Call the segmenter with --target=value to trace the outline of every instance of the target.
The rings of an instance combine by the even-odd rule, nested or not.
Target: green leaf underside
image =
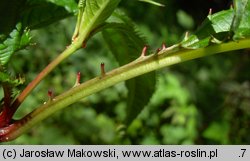
[[[235,14],[236,12],[234,19],[232,29],[233,30],[235,35],[234,34],[234,39],[238,39],[243,38],[250,36],[250,1],[248,0],[234,0]]]
[[[81,32],[85,32],[85,29],[90,31],[89,32],[89,33],[99,25],[104,23],[107,18],[111,15],[117,6],[119,4],[120,0],[86,0],[86,4],[83,15],[82,14],[80,29],[80,35],[81,33]]]
[[[30,39],[30,36],[29,31],[23,31],[21,23],[19,23],[16,25],[16,29],[15,29],[10,33],[9,37],[0,44],[0,62],[1,66],[5,66],[10,60],[11,56],[17,51],[29,45],[31,37]]]
[[[43,1],[31,1],[25,6],[25,10],[21,13],[21,18],[23,26],[27,26],[30,29],[35,29],[43,27],[62,19],[71,15],[73,15],[71,13],[66,11],[65,8],[49,2]]]
[[[10,32],[14,29],[18,21],[19,22],[20,20],[20,13],[23,9],[23,7],[26,2],[26,0],[0,0],[0,35],[3,35],[8,36]],[[0,40],[1,42],[1,37]]]
[[[23,28],[28,27],[29,29],[33,29],[40,28],[55,22],[64,18],[71,15],[77,8],[77,6],[74,0],[20,0],[11,0],[11,3],[10,1],[6,1],[0,2],[0,13],[1,17],[0,20],[0,24],[5,24],[0,27],[0,30],[1,34],[9,34],[18,22],[22,22],[22,24]],[[52,2],[47,2],[50,1]]]
[[[6,65],[9,61],[14,52],[23,48],[29,44],[30,40],[29,31],[21,31],[27,27],[29,29],[33,29],[45,26],[63,18],[69,15],[64,8],[48,2],[44,0],[36,0],[38,1],[30,0],[14,0],[11,4],[7,3],[0,3],[1,7],[6,13],[1,15],[5,16],[0,18],[0,23],[5,25],[1,26],[0,29],[1,33],[0,34],[0,65]],[[8,8],[8,11],[11,11],[11,13],[5,11],[5,8]],[[17,26],[13,26],[13,23],[18,24]],[[17,12],[12,12],[12,10],[17,10]],[[4,26],[8,26],[8,29],[4,28]],[[7,20],[3,17],[8,17]]]
[[[235,0],[234,3],[234,9],[232,8],[210,15],[209,14],[203,23],[194,35],[189,36],[191,37],[186,38],[181,42],[181,46],[185,48],[192,49],[202,48],[206,47],[212,43],[222,43],[223,41],[227,41],[233,38],[235,40],[242,38],[245,38],[250,36],[250,1],[248,0]],[[232,30],[234,35],[232,37]]]
[[[139,34],[135,32],[133,25],[118,23],[114,23],[114,26],[110,25],[110,28],[103,31],[103,36],[109,47],[109,48],[116,58],[120,65],[124,65],[134,60],[140,56],[143,47],[145,43],[143,39],[139,35]],[[146,74],[127,81],[126,82],[126,86],[128,90],[126,117],[126,124],[130,124],[138,115],[142,110],[148,103],[154,91],[155,85],[155,71],[150,73]]]

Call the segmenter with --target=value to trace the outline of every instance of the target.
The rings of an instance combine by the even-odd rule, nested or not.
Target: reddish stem
[[[80,44],[76,42],[73,44],[72,44],[63,52],[39,73],[35,79],[28,85],[16,99],[11,106],[12,110],[10,111],[9,116],[12,118],[17,109],[21,104],[24,100],[30,93],[41,81],[42,80],[54,69],[57,65],[74,52],[79,48],[81,44]]]
[[[4,101],[3,104],[3,109],[1,113],[0,114],[0,127],[4,127],[8,125],[10,122],[12,118],[12,115],[9,114],[14,110],[10,107],[11,101],[11,90],[9,86],[10,85],[4,84],[3,85],[4,96],[3,101]]]

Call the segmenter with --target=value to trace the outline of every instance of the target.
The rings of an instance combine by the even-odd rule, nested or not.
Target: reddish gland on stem
[[[162,43],[162,49],[160,50],[162,50],[166,49],[166,47],[165,43]]]
[[[52,90],[48,90],[48,96],[51,101],[53,98],[53,91]]]
[[[81,79],[81,74],[82,73],[78,72],[76,77],[76,81],[74,87],[80,85]]]
[[[77,83],[80,84],[81,78],[81,73],[79,71],[77,74]]]
[[[103,63],[101,63],[101,76],[104,76],[105,74],[105,64]]]
[[[157,48],[156,53],[157,54],[162,50],[159,48]]]
[[[146,54],[148,47],[149,46],[145,45],[142,50],[141,57],[147,56],[146,55]]]
[[[86,43],[85,40],[82,44],[82,48],[86,48]]]
[[[209,15],[212,15],[212,8],[210,8],[209,11]]]

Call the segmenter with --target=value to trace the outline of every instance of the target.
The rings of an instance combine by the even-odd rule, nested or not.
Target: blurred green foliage
[[[158,76],[156,91],[148,105],[129,127],[124,127],[126,99],[128,92],[122,83],[82,100],[59,112],[44,121],[24,135],[11,142],[4,144],[250,144],[250,76],[249,69],[250,57],[249,50],[227,53],[191,61],[160,70],[157,74]],[[206,17],[209,7],[218,10],[227,9],[230,4],[223,0],[213,1],[202,1],[202,5],[192,5],[197,1],[193,0],[186,4],[185,0],[158,1],[167,5],[163,8],[136,1],[122,1],[120,6],[138,26],[138,31],[147,38],[152,51],[156,50],[164,41],[168,45],[179,42],[183,37],[183,33],[187,30],[194,31]],[[19,118],[47,100],[47,89],[52,89],[56,95],[74,86],[77,70],[82,73],[82,81],[88,80],[99,74],[99,64],[104,61],[108,70],[115,69],[118,65],[100,34],[96,34],[87,44],[87,48],[76,53],[57,67],[33,92],[22,105],[15,117]],[[14,56],[11,66],[12,74],[23,75],[28,83],[54,58],[69,44],[73,32],[76,19],[71,17],[39,30],[32,31],[34,45]]]

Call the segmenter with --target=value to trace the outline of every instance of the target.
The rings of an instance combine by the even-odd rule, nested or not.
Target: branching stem
[[[250,48],[250,38],[237,41],[238,42],[233,41],[217,45],[213,45],[203,48],[193,50],[183,49],[179,49],[178,45],[168,48],[164,49],[157,54],[153,54],[145,57],[141,57],[130,63],[126,65],[106,73],[105,72],[105,77],[99,76],[67,91],[56,97],[50,102],[39,107],[19,121],[14,123],[11,130],[7,130],[7,132],[3,135],[0,135],[0,141],[7,141],[12,140],[19,136],[28,130],[36,124],[58,111],[66,107],[83,98],[107,88],[121,82],[152,71],[171,65],[180,63],[185,61],[207,56],[214,54],[219,53],[247,48]],[[71,52],[78,47],[71,47],[64,52]],[[51,65],[52,66],[47,68],[48,71],[55,67]],[[41,79],[39,77],[37,81],[38,83]],[[46,75],[46,72],[42,75]],[[62,59],[61,57],[58,61]]]
[[[24,100],[30,93],[40,82],[43,79],[61,62],[78,49],[80,48],[81,44],[82,43],[74,43],[72,44],[65,49],[67,50],[64,51],[55,59],[46,67],[40,72],[34,80],[30,83],[29,84],[22,92],[13,103],[11,108],[14,109],[10,115],[12,116],[16,110]]]

